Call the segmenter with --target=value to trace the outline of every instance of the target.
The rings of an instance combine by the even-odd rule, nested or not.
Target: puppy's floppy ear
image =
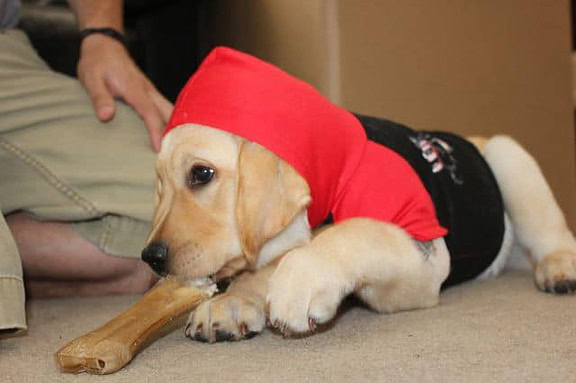
[[[238,163],[238,180],[236,213],[241,243],[245,254],[249,262],[254,264],[262,246],[289,225],[294,219],[311,201],[309,186],[302,176],[295,171],[291,166],[263,147],[252,142],[244,141],[241,145]]]

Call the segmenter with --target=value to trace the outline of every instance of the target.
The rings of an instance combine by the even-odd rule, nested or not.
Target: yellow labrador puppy
[[[227,291],[200,305],[190,316],[186,334],[193,339],[210,342],[248,338],[263,330],[267,321],[285,334],[313,332],[317,325],[331,321],[344,297],[352,293],[376,311],[385,313],[436,306],[442,286],[476,278],[496,276],[510,261],[515,242],[527,250],[539,289],[559,293],[576,292],[576,242],[542,174],[533,158],[514,141],[504,136],[466,141],[443,133],[420,134],[397,124],[353,115],[329,103],[307,85],[264,62],[230,49],[220,48],[212,52],[180,95],[158,158],[157,205],[152,232],[142,257],[159,274],[191,279],[209,276],[217,280],[234,277]],[[463,161],[459,156],[464,149],[477,154],[483,164],[470,168],[474,155]],[[415,152],[417,159],[402,159],[405,152]],[[485,177],[482,181],[493,186],[484,188],[474,179]],[[335,223],[321,225],[327,217]]]

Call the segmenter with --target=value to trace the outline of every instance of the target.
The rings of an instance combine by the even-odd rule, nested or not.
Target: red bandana
[[[312,202],[308,209],[308,218],[312,227],[318,226],[331,212],[335,222],[354,217],[369,217],[397,224],[419,240],[429,240],[444,236],[447,231],[438,224],[432,201],[418,177],[407,162],[391,150],[367,140],[363,127],[353,114],[333,104],[308,84],[291,76],[274,66],[249,55],[227,48],[217,48],[211,52],[180,93],[165,133],[182,124],[195,123],[224,130],[260,144],[293,166],[308,182],[311,192]]]

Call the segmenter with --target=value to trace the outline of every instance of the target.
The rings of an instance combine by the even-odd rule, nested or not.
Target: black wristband
[[[80,43],[85,38],[90,35],[95,34],[101,34],[112,38],[124,45],[125,44],[124,35],[118,31],[112,28],[106,27],[101,28],[87,28],[80,31]]]

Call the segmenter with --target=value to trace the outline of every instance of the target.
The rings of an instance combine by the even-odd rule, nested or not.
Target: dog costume
[[[165,133],[182,124],[194,123],[224,130],[260,144],[291,165],[309,184],[312,201],[308,208],[308,219],[312,228],[317,227],[328,219],[338,222],[352,217],[366,217],[393,223],[402,228],[417,241],[425,242],[444,237],[451,255],[451,272],[445,286],[476,277],[490,265],[500,250],[504,232],[504,215],[502,199],[494,177],[481,155],[472,144],[452,134],[436,132],[416,132],[404,126],[386,120],[355,115],[329,101],[308,84],[293,77],[276,67],[249,55],[227,48],[216,48],[208,56],[180,93]]]

